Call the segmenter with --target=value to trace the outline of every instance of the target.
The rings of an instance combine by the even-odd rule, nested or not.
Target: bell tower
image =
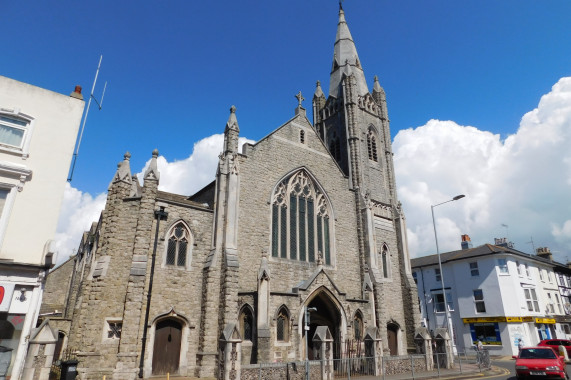
[[[389,125],[386,104],[386,95],[375,76],[372,94],[368,88],[363,68],[354,42],[345,18],[345,14],[340,3],[339,17],[330,77],[328,97],[326,99],[319,81],[313,98],[314,126],[343,171],[350,179],[349,186],[354,189],[359,188],[370,193],[371,197],[385,203],[396,204],[396,199]]]
[[[372,287],[375,319],[382,336],[386,342],[396,326],[405,333],[398,338],[400,346],[396,351],[399,355],[406,353],[406,348],[414,347],[413,333],[420,320],[416,287],[411,273],[406,231],[406,220],[396,193],[393,158],[385,92],[375,75],[371,93],[368,88],[363,68],[345,18],[344,11],[340,3],[338,24],[327,98],[318,81],[313,99],[313,126],[348,179],[348,186],[355,194],[361,275],[364,289]]]

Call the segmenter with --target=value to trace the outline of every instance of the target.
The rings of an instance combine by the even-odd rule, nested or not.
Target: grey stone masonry
[[[74,262],[53,273],[47,282],[50,287],[59,279],[70,284],[69,289],[47,289],[45,309],[67,304],[65,315],[55,325],[68,337],[63,344],[77,353],[80,380],[108,378],[129,380],[165,375],[206,378],[250,377],[252,365],[271,362],[298,362],[319,355],[331,360],[352,356],[354,347],[362,347],[375,355],[403,355],[415,349],[414,332],[419,323],[416,287],[411,274],[404,213],[397,198],[385,92],[375,78],[372,93],[368,92],[365,76],[342,10],[339,15],[338,36],[347,36],[336,42],[333,69],[327,99],[319,82],[312,100],[313,124],[307,119],[300,92],[293,117],[254,144],[245,144],[240,153],[237,108],[232,106],[224,130],[224,141],[213,181],[192,196],[159,191],[158,151],[154,150],[142,184],[131,174],[129,152],[120,163],[108,188],[107,202],[101,217],[83,237]],[[326,350],[313,348],[312,338],[326,336]]]

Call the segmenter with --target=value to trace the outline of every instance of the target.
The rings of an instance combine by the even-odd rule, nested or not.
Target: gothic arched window
[[[370,129],[367,135],[367,141],[368,155],[369,159],[374,161],[376,162],[378,161],[377,148],[376,138],[374,132]]]
[[[355,340],[359,341],[363,340],[363,320],[362,316],[360,312],[356,312],[354,318],[353,324],[354,336]]]
[[[276,188],[272,197],[272,256],[307,262],[315,262],[320,252],[325,265],[331,265],[331,227],[330,222],[331,208],[327,199],[312,180],[307,172],[303,169],[298,171],[281,181]]]
[[[253,328],[254,330],[253,321],[253,316],[251,311],[249,307],[244,307],[239,316],[240,332],[243,340],[248,341],[253,341]]]
[[[383,278],[389,278],[390,274],[390,259],[388,247],[385,242],[381,248],[379,257],[380,259],[380,264],[379,262],[381,272]]]
[[[183,222],[179,222],[172,227],[167,236],[167,246],[165,264],[171,266],[186,267],[188,262],[191,237],[190,232]]]
[[[289,316],[287,310],[283,306],[279,311],[276,321],[276,340],[280,342],[289,342]]]

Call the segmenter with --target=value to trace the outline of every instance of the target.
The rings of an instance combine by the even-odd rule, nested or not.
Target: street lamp
[[[438,243],[436,227],[434,213],[434,208],[441,205],[449,202],[456,201],[466,196],[462,194],[456,196],[449,200],[435,205],[431,205],[432,218],[435,237],[437,254],[440,274],[440,278],[441,284],[444,303],[446,322],[446,326],[448,330],[452,343],[454,354],[456,350],[456,344],[455,346],[453,327],[452,328],[451,317],[448,308],[446,293],[444,283],[444,279],[441,260]]]
[[[305,379],[308,380],[310,379],[309,374],[309,366],[308,351],[309,329],[310,331],[309,322],[310,312],[313,311],[317,311],[317,307],[309,307],[305,306],[305,322],[304,326],[305,334]]]

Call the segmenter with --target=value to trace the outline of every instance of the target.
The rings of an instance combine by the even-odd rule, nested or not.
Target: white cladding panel
[[[11,192],[13,203],[4,206],[9,214],[2,217],[3,231],[0,252],[0,259],[13,259],[16,263],[41,264],[46,245],[54,237],[69,168],[84,106],[84,101],[69,96],[60,94],[0,76],[0,111],[29,116],[33,121],[33,129],[28,137],[27,148],[28,155],[9,152],[0,148],[0,182],[12,186],[21,186],[21,191],[14,187]],[[1,170],[2,166],[19,168],[25,172],[32,172],[24,180],[18,175],[10,175],[5,171]],[[74,89],[70,85],[70,93]]]

